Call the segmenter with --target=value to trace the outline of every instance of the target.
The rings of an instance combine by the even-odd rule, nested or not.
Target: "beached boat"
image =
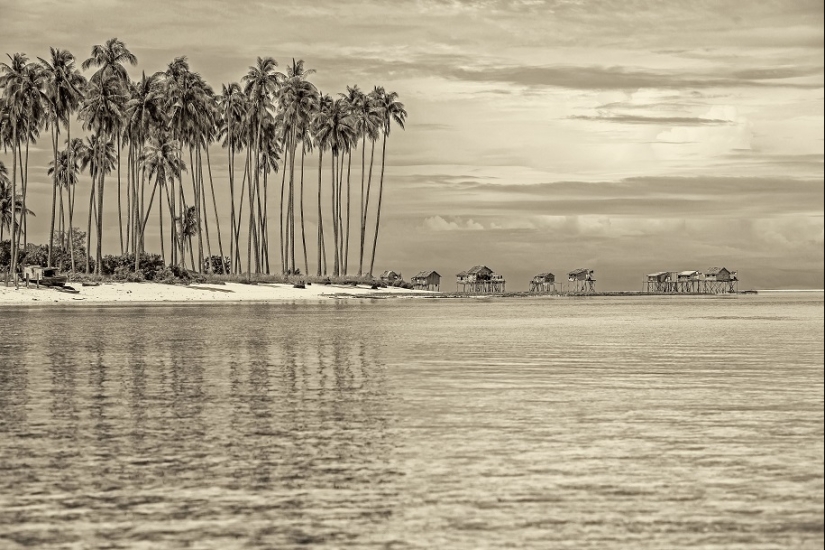
[[[23,276],[27,286],[31,283],[35,283],[37,286],[58,287],[63,287],[67,281],[67,276],[58,274],[58,269],[54,267],[42,267],[37,264],[32,266],[26,266],[23,271]]]

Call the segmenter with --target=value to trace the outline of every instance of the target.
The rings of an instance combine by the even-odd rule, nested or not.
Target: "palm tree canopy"
[[[114,143],[109,139],[101,139],[98,135],[94,134],[86,138],[86,143],[80,148],[75,149],[76,145],[73,143],[71,147],[80,163],[81,170],[85,172],[88,168],[92,178],[96,178],[102,169],[104,174],[110,173],[114,168],[117,161]]]
[[[94,73],[91,79],[92,81],[104,79],[104,77],[114,75],[121,82],[128,82],[128,75],[124,66],[127,63],[133,65],[137,65],[137,57],[128,50],[124,42],[116,38],[111,38],[102,45],[94,45],[91,52],[91,57],[85,60],[81,66],[84,71],[93,66],[100,68]]]
[[[70,113],[77,109],[82,99],[86,81],[75,66],[75,58],[69,51],[60,49],[50,48],[51,57],[49,61],[39,58],[45,76],[46,96],[49,101],[53,117],[56,122],[62,122],[68,124]]]
[[[120,83],[113,74],[104,78],[91,81],[88,87],[86,97],[80,109],[80,116],[84,123],[84,129],[93,131],[98,134],[103,133],[110,136],[116,135],[122,125],[123,113],[127,98]]]

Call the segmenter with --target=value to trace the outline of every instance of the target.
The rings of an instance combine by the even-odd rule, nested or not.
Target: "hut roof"
[[[382,277],[386,277],[392,274],[397,275],[399,273],[392,270],[387,270],[382,273]]]
[[[705,274],[708,275],[715,275],[722,271],[723,270],[728,271],[726,268],[722,267],[711,267],[706,270]]]
[[[646,276],[650,277],[656,277],[668,274],[670,272],[661,271],[663,272],[658,272],[650,273]]]
[[[536,277],[539,277],[544,278],[550,276],[554,276],[553,273],[548,272],[544,272],[536,275]]]
[[[698,271],[692,270],[688,270],[686,271],[682,271],[677,274],[680,276],[689,276],[698,275]]]
[[[489,267],[482,265],[476,265],[478,266],[473,266],[469,271],[468,269],[467,274],[475,274],[479,273],[484,270],[488,271],[492,273],[493,271]]]
[[[583,273],[587,273],[593,270],[586,268],[578,268],[568,273],[568,275],[577,275]]]
[[[417,274],[412,278],[426,278],[433,274],[439,277],[440,277],[440,274],[433,270],[430,270],[426,271],[422,271]]]
[[[458,277],[462,277],[467,276],[468,272],[466,271],[462,271],[455,275]]]

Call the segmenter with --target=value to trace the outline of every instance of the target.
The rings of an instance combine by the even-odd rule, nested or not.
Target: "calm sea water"
[[[733,298],[642,298],[342,301],[336,304],[3,308],[0,319],[0,547],[69,548],[623,548],[823,548],[823,297],[816,295],[741,296]]]

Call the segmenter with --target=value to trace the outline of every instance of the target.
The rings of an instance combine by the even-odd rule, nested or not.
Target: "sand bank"
[[[215,284],[171,285],[155,283],[103,283],[98,286],[84,286],[80,283],[68,282],[80,293],[71,294],[48,288],[21,287],[17,289],[0,284],[0,305],[33,305],[53,303],[67,304],[72,303],[78,304],[91,303],[104,304],[169,302],[174,303],[252,302],[275,302],[307,300],[328,300],[338,298],[399,295],[429,295],[435,293],[394,288],[385,288],[373,290],[366,286],[320,285],[311,285],[303,289],[294,288],[291,284],[266,284],[250,285],[237,283]]]

